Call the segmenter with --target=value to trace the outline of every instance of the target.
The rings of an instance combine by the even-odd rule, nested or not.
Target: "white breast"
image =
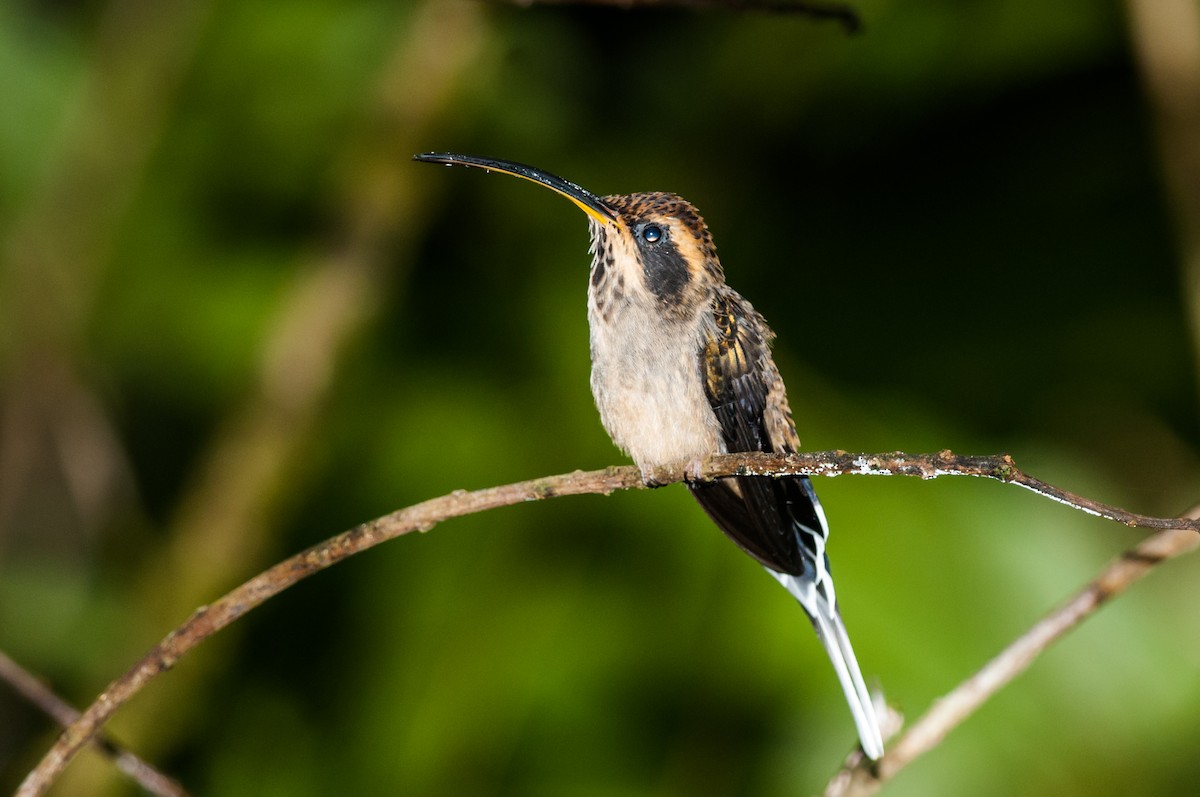
[[[724,450],[719,425],[705,394],[699,364],[700,322],[664,322],[653,308],[636,301],[613,308],[609,321],[601,321],[594,306],[589,307],[593,368],[590,382],[603,425],[615,443],[643,468],[685,463]]]

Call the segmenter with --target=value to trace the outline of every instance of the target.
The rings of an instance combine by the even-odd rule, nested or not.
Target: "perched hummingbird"
[[[474,167],[521,177],[547,187],[572,201],[589,216],[592,254],[588,298],[592,366],[591,385],[602,423],[615,443],[635,460],[648,484],[655,468],[686,463],[688,474],[697,475],[701,459],[716,453],[751,452],[793,453],[800,448],[781,377],[769,351],[774,334],[748,301],[727,285],[710,232],[694,206],[675,194],[655,192],[599,197],[562,178],[520,163],[447,153],[429,153],[413,156],[417,161]],[[883,743],[875,712],[839,612],[826,553],[828,530],[824,512],[808,477],[792,476],[783,478],[731,477],[710,482],[688,479],[688,488],[716,524],[738,545],[767,569],[803,606],[831,660],[850,707],[865,754],[875,760],[883,755]]]

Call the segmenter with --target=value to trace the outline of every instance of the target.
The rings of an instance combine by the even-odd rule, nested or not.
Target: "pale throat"
[[[599,259],[609,254],[609,271],[598,286],[594,281],[589,287],[589,318],[592,360],[591,386],[603,425],[616,444],[644,469],[691,462],[724,450],[722,432],[704,391],[699,362],[706,315],[698,309],[687,318],[668,318],[643,283],[637,256],[620,250],[604,252],[604,244],[621,246],[617,241],[594,241],[594,255]],[[611,285],[624,284],[623,295],[614,295]]]

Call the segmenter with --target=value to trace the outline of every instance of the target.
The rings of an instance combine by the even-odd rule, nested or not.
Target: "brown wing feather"
[[[798,442],[781,379],[769,353],[770,332],[762,318],[736,292],[729,290],[719,295],[714,305],[715,333],[700,353],[710,405],[719,420],[727,452],[795,452]],[[711,483],[689,485],[697,500],[719,527],[751,556],[774,571],[796,575],[813,572],[817,551],[816,538],[827,534],[815,494],[806,476],[773,479],[736,476]]]

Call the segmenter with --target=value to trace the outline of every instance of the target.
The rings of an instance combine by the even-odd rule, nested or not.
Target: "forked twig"
[[[76,722],[72,723],[18,789],[19,797],[42,795],[78,751],[119,708],[158,674],[173,666],[184,654],[264,601],[306,577],[384,541],[415,531],[427,531],[443,520],[508,505],[566,495],[595,493],[608,494],[618,489],[644,488],[638,468],[627,466],[588,472],[580,471],[469,492],[461,490],[408,507],[354,528],[281,562],[239,586],[209,606],[201,607],[104,691]],[[1008,455],[989,457],[959,457],[948,451],[928,455],[888,454],[852,454],[836,451],[793,455],[735,454],[715,456],[704,463],[699,476],[706,478],[740,475],[778,476],[799,474],[836,475],[908,475],[929,479],[944,476],[979,476],[1016,484],[1077,509],[1132,526],[1200,531],[1200,522],[1193,519],[1166,519],[1139,515],[1073,494],[1023,474]],[[683,480],[685,465],[655,471],[653,479],[662,484]]]
[[[41,680],[0,650],[0,679],[10,685],[15,691],[61,726],[68,726],[79,718],[79,712]],[[161,797],[188,797],[188,793],[176,782],[147,762],[101,733],[97,733],[92,740],[93,745],[102,755],[111,760],[118,769],[134,780],[149,793]]]

